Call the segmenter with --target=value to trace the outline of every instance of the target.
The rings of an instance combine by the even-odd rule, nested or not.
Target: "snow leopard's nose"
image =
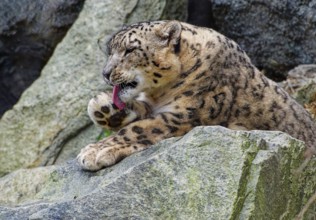
[[[106,81],[110,81],[110,77],[112,70],[109,68],[104,68],[102,73],[104,78]]]

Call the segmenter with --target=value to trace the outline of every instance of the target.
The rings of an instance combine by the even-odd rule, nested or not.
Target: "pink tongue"
[[[120,91],[120,87],[116,85],[116,86],[113,87],[113,96],[112,100],[113,102],[116,106],[117,108],[118,106],[119,110],[121,110],[125,108],[125,103],[121,101],[118,95],[118,94]]]

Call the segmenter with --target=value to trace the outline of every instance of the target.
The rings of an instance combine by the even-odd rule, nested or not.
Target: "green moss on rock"
[[[19,219],[23,218],[40,219],[67,219],[72,218],[85,219],[89,218],[100,219],[122,219],[126,218],[145,219],[292,219],[297,215],[316,188],[316,165],[314,159],[300,175],[295,175],[294,171],[301,165],[304,148],[303,143],[281,132],[255,131],[248,132],[242,131],[234,131],[216,126],[214,127],[197,127],[183,137],[165,140],[143,152],[130,156],[114,166],[95,173],[82,171],[75,161],[62,165],[31,169],[29,171],[19,170],[0,179],[0,191],[4,196],[0,196],[0,219]],[[313,215],[313,208],[305,216]],[[23,199],[18,196],[23,194]]]

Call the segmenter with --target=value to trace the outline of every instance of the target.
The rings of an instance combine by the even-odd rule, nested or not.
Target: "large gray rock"
[[[308,65],[300,65],[289,71],[287,79],[279,84],[290,94],[302,105],[311,113],[312,117],[316,120],[316,64],[310,64]]]
[[[288,87],[295,87],[292,89],[296,92],[293,95],[302,105],[311,103],[316,101],[316,64],[311,64],[309,65],[301,65],[295,68],[289,72],[289,76],[288,79],[282,84],[288,84]]]
[[[191,24],[204,27],[208,27],[210,28],[214,26],[214,21],[212,13],[212,8],[211,1],[209,0],[197,0],[199,1],[193,0],[189,0],[188,9],[188,18],[187,22]]]
[[[275,0],[271,1],[261,0],[212,0],[213,16],[218,30],[238,42],[251,58],[255,65],[265,70],[268,75],[275,79],[285,78],[286,73],[291,69],[300,64],[305,64],[316,63],[316,0],[298,0],[294,1],[282,0]]]
[[[306,65],[300,65],[289,71],[287,75],[287,79],[286,80],[279,83],[279,85],[283,87],[289,94],[296,96],[297,95],[293,95],[296,93],[305,86],[312,83],[316,84],[316,64],[310,64]],[[303,104],[309,101],[310,97],[309,96],[311,95],[307,95],[307,97],[302,97],[303,100],[300,100],[300,103]],[[316,87],[315,90],[316,92]]]
[[[53,55],[43,70],[39,79],[35,81],[33,85],[23,93],[22,97],[12,110],[6,112],[0,122],[0,176],[21,167],[31,167],[50,164],[57,160],[64,145],[75,145],[80,148],[98,137],[98,129],[92,137],[90,132],[84,132],[91,124],[86,113],[86,107],[88,100],[101,91],[106,89],[101,76],[101,71],[106,58],[99,48],[97,42],[113,33],[125,23],[132,23],[147,20],[170,19],[178,19],[182,20],[186,18],[186,0],[120,0],[114,1],[110,0],[98,1],[87,0],[78,18],[62,41],[56,48]],[[79,135],[82,141],[71,141]],[[88,133],[88,137],[83,135]]]
[[[0,179],[0,219],[127,219],[281,219],[293,219],[316,188],[316,160],[312,161],[301,175],[295,175],[294,171],[300,166],[304,147],[303,143],[281,132],[257,131],[248,132],[242,131],[234,131],[219,127],[197,127],[183,137],[165,140],[143,152],[133,155],[125,159],[118,164],[95,173],[81,171],[78,165],[73,161],[60,166],[52,166],[16,171]]]
[[[40,74],[41,70],[48,60],[57,44],[64,36],[77,17],[83,5],[84,0],[56,0],[52,1],[42,0],[1,0],[0,3],[0,118],[4,112],[15,104],[22,93]]]

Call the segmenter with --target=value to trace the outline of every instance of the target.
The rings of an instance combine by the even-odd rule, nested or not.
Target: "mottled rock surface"
[[[311,83],[316,83],[316,64],[311,64],[307,65],[300,65],[290,70],[287,75],[287,79],[286,80],[279,83],[279,85],[283,87],[288,93],[292,95],[296,93],[303,87]],[[305,98],[309,100],[309,97]]]
[[[294,1],[280,0],[267,1],[265,0],[252,0],[248,1],[240,0],[212,0],[213,15],[216,26],[219,31],[238,42],[251,58],[255,65],[264,70],[272,79],[284,79],[289,70],[300,64],[309,64],[316,63],[316,0],[298,0]]]
[[[212,8],[211,1],[209,0],[197,0],[199,1],[193,0],[189,0],[188,9],[188,18],[187,22],[191,24],[204,27],[208,27],[210,28],[214,27],[214,21],[212,13]]]
[[[40,77],[23,94],[13,109],[5,113],[0,122],[0,176],[18,168],[52,164],[57,160],[63,147],[68,144],[75,143],[77,149],[83,147],[93,139],[96,140],[98,133],[96,132],[93,138],[89,132],[84,132],[91,124],[86,112],[86,107],[89,100],[95,95],[106,88],[101,75],[101,71],[106,59],[97,43],[99,39],[104,39],[117,30],[125,23],[133,23],[146,20],[171,19],[185,20],[187,0],[119,0],[115,1],[109,0],[103,1],[86,1],[78,18],[62,41],[56,48],[53,55],[43,70]],[[85,137],[80,136],[81,141],[72,141],[79,134],[90,134]]]
[[[0,3],[0,119],[4,112],[15,104],[24,90],[39,76],[41,70],[48,60],[57,44],[64,36],[69,28],[74,22],[83,6],[84,0],[56,0],[52,1],[42,0],[1,0]]]
[[[278,83],[302,105],[311,113],[312,117],[316,120],[316,64],[310,64],[308,65],[300,65],[289,71],[288,75],[286,80],[280,83]]]
[[[300,165],[304,147],[303,143],[281,132],[257,131],[248,132],[242,131],[233,131],[222,127],[197,127],[183,137],[165,140],[142,152],[131,156],[125,159],[118,164],[95,173],[81,171],[75,160],[62,165],[18,170],[0,179],[0,219],[101,219],[124,219],[128,218],[137,219],[293,219],[307,199],[314,192],[316,185],[316,164],[313,160],[301,175],[292,174]]]

